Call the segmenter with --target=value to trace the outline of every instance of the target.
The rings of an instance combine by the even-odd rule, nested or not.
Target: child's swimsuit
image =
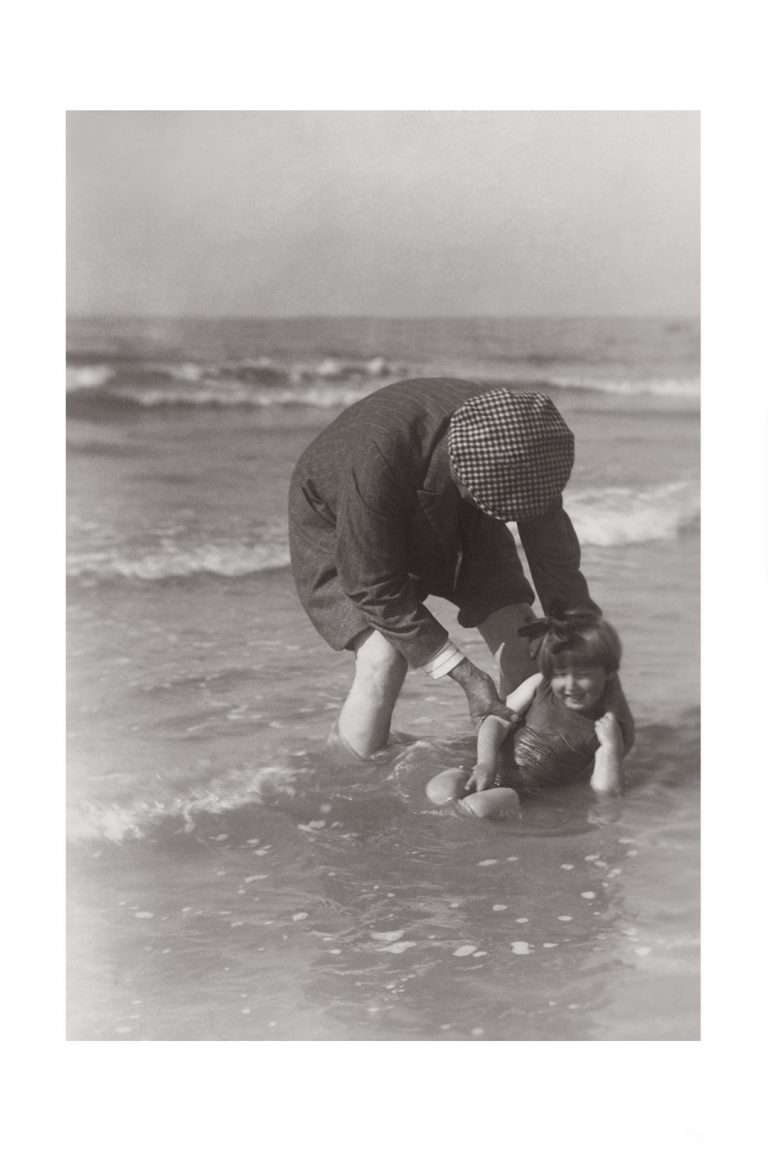
[[[595,731],[595,720],[587,715],[567,708],[554,697],[549,682],[542,681],[525,716],[524,723],[509,734],[502,745],[499,783],[505,786],[529,791],[545,786],[569,783],[589,778],[595,754],[599,746]]]

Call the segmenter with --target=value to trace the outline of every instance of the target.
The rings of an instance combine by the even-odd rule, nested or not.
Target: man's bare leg
[[[529,639],[518,636],[518,628],[536,617],[528,603],[503,606],[489,615],[477,628],[496,660],[499,673],[499,694],[502,700],[522,682],[538,670],[536,663],[529,653]]]
[[[407,671],[407,662],[378,631],[368,630],[357,637],[354,647],[356,663],[354,681],[339,716],[338,729],[342,741],[357,755],[366,758],[384,747],[388,739],[392,714]]]

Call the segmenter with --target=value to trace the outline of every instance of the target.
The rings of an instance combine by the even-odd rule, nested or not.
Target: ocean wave
[[[107,581],[117,579],[134,579],[147,582],[153,582],[206,575],[227,578],[240,578],[286,567],[290,563],[286,532],[280,532],[275,537],[252,545],[238,544],[200,544],[184,547],[167,541],[159,548],[136,555],[122,555],[118,548],[104,551],[92,551],[69,556],[67,564],[67,574],[70,578],[97,581]]]
[[[225,579],[238,579],[287,568],[290,563],[287,524],[277,523],[262,528],[262,538],[255,542],[182,542],[168,534],[154,545],[139,549],[115,542],[106,547],[76,550],[68,557],[67,574],[72,579],[98,583],[119,580],[134,580],[149,583],[209,576]],[[575,490],[568,494],[567,507],[582,545],[606,547],[673,539],[698,524],[700,501],[698,484],[692,480],[681,480],[638,489],[617,486]]]
[[[582,544],[605,547],[672,539],[698,523],[700,512],[700,496],[698,484],[692,480],[681,480],[638,489],[611,487],[586,489],[568,494],[567,509]]]
[[[207,363],[192,361],[97,362],[67,367],[67,397],[71,416],[107,416],[130,412],[174,409],[306,407],[324,409],[344,408],[389,382],[415,376],[458,375],[491,386],[507,385],[557,390],[578,390],[625,397],[650,396],[668,399],[696,400],[699,395],[699,381],[688,377],[604,377],[600,375],[548,375],[541,379],[504,379],[498,364],[480,362],[453,367],[437,364],[418,367],[392,364],[383,357],[361,360],[330,357],[281,365],[266,357]]]
[[[68,366],[66,374],[66,385],[68,393],[75,393],[81,391],[100,388],[111,380],[115,374],[114,368],[107,364],[88,364],[75,367]]]
[[[261,409],[301,407],[324,409],[342,409],[381,387],[381,382],[362,381],[355,384],[322,383],[310,385],[261,388],[233,379],[219,379],[198,382],[195,387],[181,387],[169,385],[150,387],[145,384],[140,387],[93,388],[86,394],[84,389],[70,392],[66,403],[71,416],[93,416],[156,410],[183,409],[220,409],[242,408]]]
[[[277,362],[268,357],[225,359],[219,361],[173,360],[109,360],[67,364],[67,390],[73,391],[102,386],[114,381],[119,385],[127,385],[139,389],[144,385],[182,383],[190,386],[203,382],[213,387],[218,383],[236,383],[265,387],[287,385],[298,386],[319,381],[326,382],[365,381],[408,376],[409,370],[405,364],[393,364],[380,355],[367,359],[326,356],[316,360],[295,360],[287,364]]]
[[[569,376],[554,375],[547,381],[553,387],[565,389],[578,389],[622,396],[652,396],[687,399],[698,399],[700,395],[700,383],[698,379],[686,377],[612,378]]]
[[[116,390],[113,395],[128,406],[137,406],[141,408],[194,407],[238,407],[261,408],[303,406],[319,408],[339,408],[348,406],[380,387],[378,383],[367,385],[328,385],[276,388],[260,391],[234,380],[220,379],[214,386],[202,387],[195,390],[167,388],[159,389],[147,389],[132,392],[127,389]]]
[[[276,794],[293,795],[299,770],[288,766],[271,765],[260,768],[238,768],[191,788],[182,795],[170,795],[163,798],[138,797],[132,800],[110,803],[82,802],[67,814],[67,839],[72,845],[93,841],[105,841],[118,844],[143,838],[165,825],[192,832],[201,817],[214,816],[273,800]]]

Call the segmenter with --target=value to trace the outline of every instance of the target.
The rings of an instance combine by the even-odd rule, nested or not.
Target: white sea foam
[[[68,367],[66,374],[66,384],[68,393],[98,388],[105,384],[114,377],[114,370],[106,364],[94,364],[77,367]]]
[[[71,578],[96,580],[131,579],[150,582],[206,575],[233,579],[286,568],[290,562],[286,524],[276,524],[263,529],[263,538],[255,543],[223,542],[185,544],[167,537],[152,549],[130,551],[115,542],[104,548],[86,549],[71,553],[66,570]],[[674,538],[682,531],[696,524],[699,514],[699,492],[697,483],[692,480],[681,480],[638,489],[617,486],[569,491],[566,505],[582,545],[612,547]]]
[[[124,366],[101,363],[67,368],[67,389],[70,395],[79,394],[82,403],[87,393],[106,396],[112,403],[149,409],[223,407],[267,408],[301,406],[325,409],[345,408],[393,379],[415,375],[440,375],[446,370],[438,366],[404,366],[395,371],[382,356],[364,363],[328,358],[315,362],[297,362],[281,366],[264,357],[258,359],[205,364],[195,361],[177,362],[143,362]],[[688,376],[602,377],[598,374],[554,374],[540,380],[541,388],[580,390],[623,396],[696,401],[700,394],[699,380]],[[468,364],[454,373],[479,381],[503,383],[504,370],[498,364]]]
[[[174,379],[190,383],[195,383],[203,379],[206,373],[206,369],[205,365],[194,362],[184,362],[184,363],[169,365],[161,365],[162,369],[166,371]]]
[[[252,545],[223,545],[219,544],[197,545],[186,549],[168,544],[156,551],[134,556],[121,555],[119,551],[93,551],[73,555],[68,559],[67,570],[69,577],[98,579],[123,578],[153,581],[207,574],[222,577],[235,578],[282,568],[289,564],[288,542],[283,538]]]
[[[695,524],[699,517],[700,501],[698,484],[691,480],[682,480],[636,489],[618,487],[592,488],[567,494],[566,506],[582,544],[607,547],[658,540],[673,539],[683,530]]]
[[[154,799],[139,799],[121,804],[85,804],[68,815],[68,839],[74,843],[101,840],[118,843],[141,838],[167,820],[183,820],[187,831],[193,831],[196,819],[203,815],[217,815],[236,810],[251,804],[274,798],[276,792],[295,794],[295,781],[299,774],[295,769],[285,766],[267,766],[260,768],[242,768],[214,778],[183,794]]]
[[[103,363],[67,367],[67,390],[69,394],[100,391],[110,402],[147,409],[175,407],[272,407],[301,405],[323,408],[344,407],[379,387],[393,376],[394,369],[383,357],[378,356],[366,361],[328,358],[312,362],[301,361],[280,365],[265,357],[214,362],[184,361],[145,361],[113,364]],[[403,367],[398,376],[406,377],[409,371]]]
[[[603,379],[593,376],[554,375],[548,381],[558,388],[574,388],[626,396],[645,395],[697,399],[700,394],[700,383],[698,379],[687,377],[611,378]]]
[[[193,387],[166,386],[153,388],[122,386],[112,389],[109,395],[124,403],[145,408],[191,407],[195,408],[214,407],[230,408],[234,407],[265,408],[303,406],[327,409],[345,408],[380,387],[381,381],[352,384],[332,384],[324,383],[313,386],[295,386],[259,388],[235,379],[222,378],[214,381],[208,380]]]

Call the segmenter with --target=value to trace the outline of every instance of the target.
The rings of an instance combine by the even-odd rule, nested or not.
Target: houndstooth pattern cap
[[[549,397],[539,393],[498,388],[472,397],[453,414],[449,426],[449,455],[454,472],[481,510],[494,519],[522,521],[542,515],[561,494],[569,478],[574,463],[574,437]]]

